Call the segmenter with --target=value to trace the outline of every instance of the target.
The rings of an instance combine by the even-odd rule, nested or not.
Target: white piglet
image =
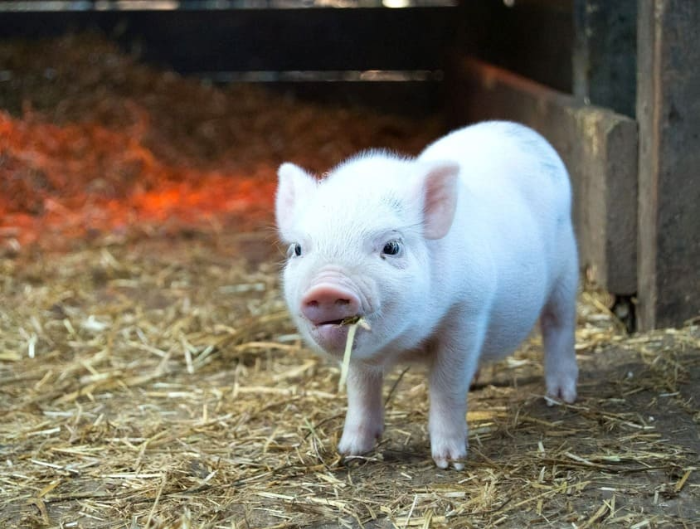
[[[302,335],[314,349],[341,358],[349,327],[338,324],[347,317],[362,316],[372,329],[358,328],[348,373],[348,410],[338,451],[352,456],[372,450],[384,427],[382,376],[391,365],[403,361],[422,361],[429,366],[430,407],[429,427],[432,456],[438,467],[462,469],[467,450],[466,406],[469,386],[480,364],[507,356],[526,338],[539,318],[543,335],[546,392],[569,403],[576,399],[577,366],[574,349],[575,307],[578,278],[577,250],[571,219],[571,191],[567,171],[553,148],[533,130],[510,122],[486,122],[455,131],[426,148],[416,160],[379,151],[368,151],[344,162],[319,181],[291,163],[281,165],[275,210],[281,239],[290,246],[283,276],[285,300]]]

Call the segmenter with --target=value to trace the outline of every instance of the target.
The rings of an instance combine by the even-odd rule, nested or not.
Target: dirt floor
[[[485,370],[469,397],[470,453],[465,471],[442,471],[433,466],[428,445],[426,379],[420,368],[393,370],[386,383],[387,429],[378,449],[365,457],[343,460],[335,453],[346,404],[338,389],[339,367],[305,349],[288,318],[279,291],[278,276],[284,253],[277,245],[270,209],[276,164],[288,158],[322,172],[347,154],[375,144],[414,152],[439,132],[433,123],[405,121],[343,109],[326,109],[252,91],[224,91],[142,67],[101,41],[61,40],[50,45],[0,44],[0,69],[13,72],[14,89],[0,84],[0,187],[0,466],[0,527],[405,528],[520,527],[700,527],[700,326],[630,335],[610,311],[612,299],[591,289],[580,294],[577,346],[581,370],[579,400],[572,406],[544,401],[539,337],[534,336],[514,357]],[[176,100],[202,99],[199,115]],[[94,65],[86,79],[78,78],[84,64]],[[181,108],[180,121],[172,118],[172,108]],[[141,128],[124,128],[127,117]]]

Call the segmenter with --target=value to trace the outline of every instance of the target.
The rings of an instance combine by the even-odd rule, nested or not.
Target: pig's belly
[[[506,302],[496,305],[492,311],[481,353],[481,360],[487,362],[498,360],[514,352],[523,341],[529,336],[538,320],[545,302],[545,293],[541,292],[530,292],[526,294],[528,298],[526,303],[512,304]]]

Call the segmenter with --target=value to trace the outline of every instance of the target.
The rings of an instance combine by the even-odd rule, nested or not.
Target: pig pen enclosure
[[[697,221],[698,190],[688,173],[699,169],[698,150],[678,154],[683,141],[697,133],[698,107],[684,87],[698,78],[696,49],[666,62],[683,42],[666,42],[700,28],[700,7],[674,1],[618,2],[526,0],[519,2],[384,2],[404,9],[386,9],[381,2],[315,2],[327,7],[300,9],[301,2],[148,2],[150,10],[131,2],[0,2],[0,32],[0,527],[224,527],[228,528],[359,527],[699,527],[700,330],[698,316]],[[485,369],[469,396],[469,456],[464,472],[438,470],[430,457],[427,429],[428,385],[421,367],[397,367],[385,381],[386,431],[377,449],[363,457],[341,458],[336,451],[347,402],[338,389],[339,366],[314,354],[300,341],[280,295],[279,273],[286,251],[278,245],[271,213],[278,165],[289,159],[320,174],[359,149],[382,147],[413,155],[452,126],[493,117],[519,120],[541,130],[563,155],[574,180],[577,228],[584,272],[578,307],[577,354],[581,370],[578,401],[570,405],[544,400],[540,338],[536,332],[513,357]],[[653,25],[653,47],[642,32]],[[636,80],[637,67],[651,73]],[[687,68],[680,77],[667,68]]]

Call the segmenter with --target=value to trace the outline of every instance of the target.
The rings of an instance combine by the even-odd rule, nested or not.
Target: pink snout
[[[350,291],[334,285],[328,284],[321,284],[313,287],[304,295],[301,301],[301,312],[313,325],[332,324],[339,324],[343,319],[357,315],[360,309],[361,304],[357,295]]]

